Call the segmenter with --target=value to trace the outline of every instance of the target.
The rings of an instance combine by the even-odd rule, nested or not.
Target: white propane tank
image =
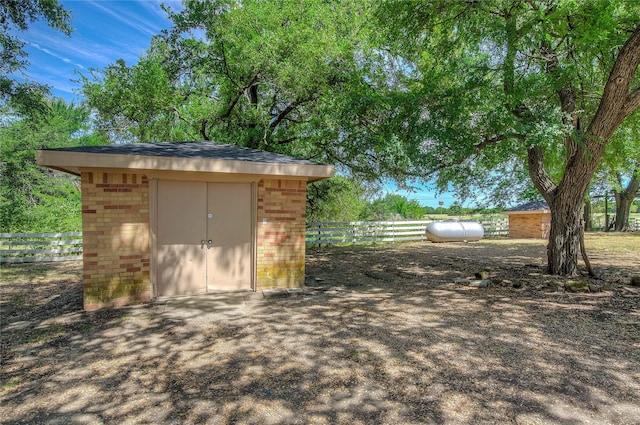
[[[429,224],[426,229],[426,235],[427,239],[433,242],[450,242],[479,241],[484,235],[484,229],[480,223],[467,221],[455,221],[439,222],[433,222]]]

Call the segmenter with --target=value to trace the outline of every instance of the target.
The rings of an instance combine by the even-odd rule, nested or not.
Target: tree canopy
[[[576,272],[582,202],[589,183],[613,134],[640,104],[637,67],[640,60],[640,10],[630,2],[591,0],[577,2],[570,0],[537,1],[491,0],[480,2],[434,0],[419,2],[385,1],[378,11],[381,21],[393,23],[385,27],[388,50],[410,63],[399,89],[419,93],[422,120],[416,128],[414,143],[419,146],[420,154],[414,157],[409,170],[413,173],[435,174],[441,186],[451,182],[461,188],[489,188],[506,175],[529,175],[532,183],[550,205],[553,217],[549,248],[549,265],[551,273],[572,274]]]
[[[42,94],[47,92],[47,87],[37,82],[26,79],[21,82],[11,77],[11,74],[24,71],[28,65],[27,53],[24,49],[26,43],[19,38],[19,33],[27,31],[30,25],[38,20],[44,20],[49,27],[69,35],[71,31],[70,15],[57,0],[8,0],[0,2],[0,99],[1,103],[11,102],[23,112],[43,109]]]
[[[6,118],[0,125],[0,182],[0,232],[62,231],[79,231],[81,227],[79,180],[74,176],[41,167],[36,164],[36,149],[74,146],[104,144],[104,140],[99,134],[92,131],[89,110],[80,106],[70,105],[59,99],[45,98],[46,113],[20,117],[13,111],[12,118]]]
[[[615,231],[627,231],[629,227],[629,216],[633,201],[638,194],[640,187],[640,115],[637,113],[629,119],[627,123],[616,132],[605,149],[601,166],[602,170],[600,174],[604,176],[605,190],[611,189],[614,194],[616,204]]]

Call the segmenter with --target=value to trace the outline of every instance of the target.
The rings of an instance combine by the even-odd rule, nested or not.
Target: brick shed
[[[306,183],[333,176],[334,167],[262,151],[211,142],[131,144],[39,150],[37,158],[39,164],[80,176],[82,196],[84,308],[88,310],[148,301],[160,297],[234,290],[260,290],[279,287],[300,287],[304,286]]]
[[[509,238],[527,238],[548,239],[551,222],[551,214],[547,203],[543,201],[536,201],[523,204],[504,211],[509,216]]]

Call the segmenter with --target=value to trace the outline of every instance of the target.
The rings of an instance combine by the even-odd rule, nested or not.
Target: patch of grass
[[[92,333],[95,327],[94,324],[93,324],[89,322],[84,322],[86,323],[82,323],[79,329],[79,332],[82,334],[88,334]]]
[[[12,293],[10,302],[12,306],[18,307],[26,306],[28,298],[28,294],[22,293],[16,293],[18,294],[13,294]]]
[[[585,233],[585,245],[588,251],[593,251],[621,253],[636,253],[640,252],[640,233],[628,233],[610,232],[608,233],[602,232]]]
[[[12,389],[16,387],[21,383],[18,379],[12,379],[5,382],[0,383],[0,392],[3,392]]]
[[[13,283],[31,283],[56,280],[64,280],[77,279],[79,271],[82,269],[82,261],[68,261],[70,262],[36,263],[3,263],[0,267],[0,283],[6,284]]]
[[[34,343],[47,343],[58,337],[66,332],[67,330],[64,326],[60,325],[53,326],[41,329],[35,329],[31,332],[25,333],[20,340],[20,344],[22,345]]]
[[[590,232],[585,234],[585,245],[588,252],[614,253],[631,254],[640,252],[640,233],[600,232]],[[476,243],[487,244],[505,247],[546,246],[547,241],[542,239],[484,239]]]
[[[9,263],[0,265],[0,281],[8,283],[10,282],[15,283],[28,283],[33,277],[39,273],[44,274],[49,270],[49,265],[43,266],[41,263],[37,266],[18,263]]]

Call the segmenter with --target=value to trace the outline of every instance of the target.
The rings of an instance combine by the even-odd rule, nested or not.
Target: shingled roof
[[[313,161],[295,158],[288,156],[270,152],[233,145],[206,141],[193,141],[191,142],[170,142],[148,143],[121,144],[97,146],[85,146],[50,149],[41,149],[45,151],[56,151],[77,152],[99,154],[111,154],[168,157],[179,158],[194,158],[247,161],[252,162],[288,164],[321,165]]]
[[[37,164],[79,175],[82,169],[93,168],[131,169],[142,170],[228,174],[241,174],[304,177],[311,181],[327,178],[333,176],[333,166],[321,164],[317,162],[264,151],[227,144],[205,141],[193,141],[195,142],[117,144],[101,146],[86,146],[38,150]]]
[[[549,212],[550,210],[548,204],[544,201],[533,201],[522,204],[506,210],[505,209],[504,213],[524,213],[545,212]]]

